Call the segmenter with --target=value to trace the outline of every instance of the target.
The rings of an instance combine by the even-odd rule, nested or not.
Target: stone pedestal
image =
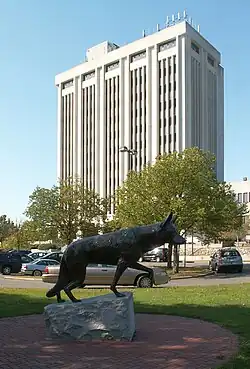
[[[135,320],[133,296],[131,292],[125,292],[123,297],[117,297],[112,293],[105,295],[84,299],[80,302],[76,303],[68,302],[47,305],[44,309],[44,316],[47,333],[50,338],[57,339],[82,340],[119,340],[132,341],[135,334]]]

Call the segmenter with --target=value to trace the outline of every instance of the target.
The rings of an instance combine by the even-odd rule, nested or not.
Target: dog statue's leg
[[[111,291],[115,293],[114,294],[118,297],[122,297],[126,295],[123,294],[118,292],[116,288],[116,286],[120,278],[124,272],[127,268],[127,263],[125,260],[121,259],[120,261],[119,259],[117,266],[113,281],[110,287]]]
[[[76,288],[80,288],[83,284],[85,279],[86,273],[86,266],[84,266],[81,271],[81,275],[78,276],[77,280],[73,281],[72,281],[64,287],[64,290],[67,295],[72,302],[80,302],[81,300],[75,298],[71,291]]]
[[[61,298],[61,294],[59,291],[56,295],[57,298],[57,302],[60,303],[64,302],[66,301]]]

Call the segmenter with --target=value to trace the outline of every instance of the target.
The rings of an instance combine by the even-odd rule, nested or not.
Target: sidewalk
[[[46,338],[44,322],[42,315],[0,319],[0,369],[46,369],[50,367],[54,369],[158,369],[212,369],[225,362],[238,351],[238,340],[232,333],[214,324],[198,320],[172,316],[140,314],[136,316],[136,336],[134,342],[117,342],[113,341],[99,342],[81,342],[51,341]]]

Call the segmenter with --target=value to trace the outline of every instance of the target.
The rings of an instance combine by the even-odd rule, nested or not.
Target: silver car
[[[87,271],[85,280],[83,284],[90,285],[97,285],[110,286],[113,280],[116,268],[117,267],[113,265],[101,264],[89,264],[87,267]],[[149,288],[153,286],[153,282],[146,272],[128,268],[123,274],[120,279],[118,285],[136,286],[142,288]],[[43,274],[42,278],[43,282],[50,283],[56,283],[58,278],[59,270],[59,266],[55,265],[56,266],[48,266]],[[153,268],[154,272],[154,284],[159,285],[168,283],[170,279],[167,273],[161,268]]]
[[[243,271],[243,261],[241,256],[239,252],[236,248],[230,247],[223,247],[213,254],[210,258],[209,265],[209,269],[213,271],[216,271],[217,273],[221,271],[236,271],[240,273]]]
[[[60,263],[58,261],[50,259],[38,259],[33,262],[25,264],[22,264],[21,271],[21,273],[25,275],[40,276],[44,273],[46,267],[56,265],[60,265]]]

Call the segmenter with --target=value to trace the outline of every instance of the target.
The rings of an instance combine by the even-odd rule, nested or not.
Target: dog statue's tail
[[[46,293],[46,297],[51,298],[49,297],[53,297],[65,287],[69,282],[68,269],[63,256],[60,265],[60,267],[58,279],[56,283],[53,288],[52,288]]]

